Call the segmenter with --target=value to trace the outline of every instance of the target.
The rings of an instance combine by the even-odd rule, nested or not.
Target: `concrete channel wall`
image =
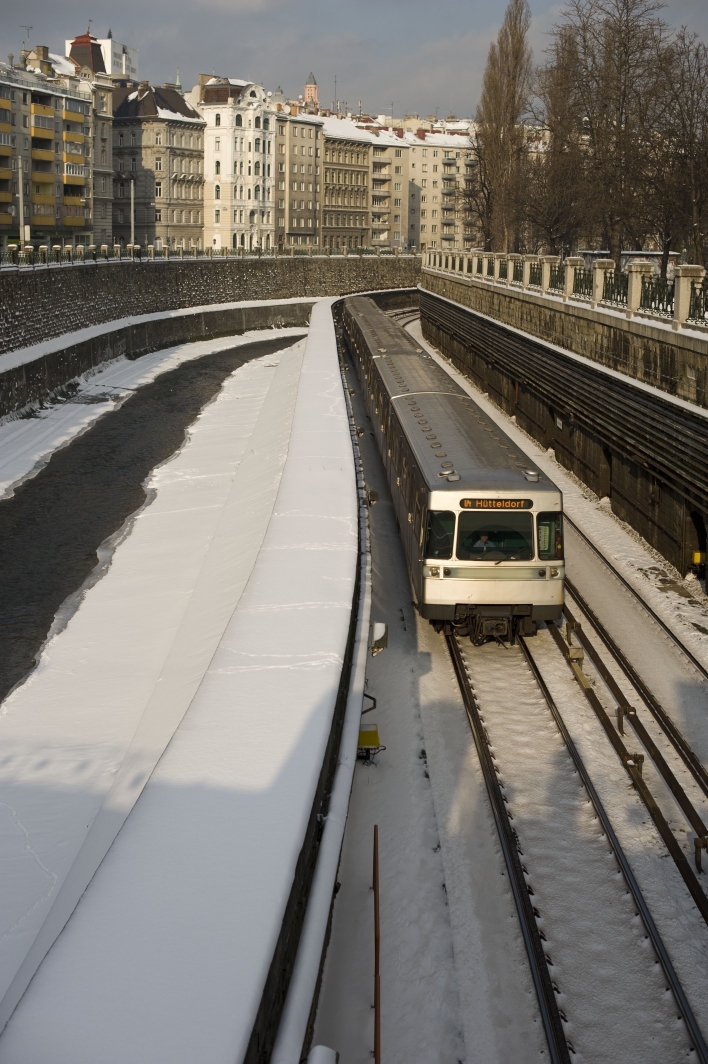
[[[542,340],[566,349],[607,367],[693,403],[708,408],[708,333],[687,323],[679,330],[673,329],[671,319],[660,321],[640,313],[629,317],[621,309],[588,301],[566,300],[561,296],[457,272],[452,269],[424,267],[422,285],[428,290],[505,324],[524,331]]]
[[[73,331],[127,317],[233,302],[328,297],[362,291],[414,287],[420,281],[420,256],[319,256],[226,259],[112,260],[13,268],[0,270],[0,352],[13,351]]]
[[[557,460],[600,496],[610,499],[613,511],[642,535],[683,574],[696,564],[694,556],[706,550],[706,527],[708,523],[708,459],[705,444],[708,414],[703,408],[556,346],[536,339],[528,332],[513,328],[465,305],[471,290],[465,286],[426,277],[420,293],[421,320],[425,337],[449,358],[483,392],[543,446],[554,450]],[[456,302],[431,290],[455,285]]]

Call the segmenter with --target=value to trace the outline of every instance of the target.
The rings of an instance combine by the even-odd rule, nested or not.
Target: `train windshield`
[[[425,557],[431,559],[450,559],[452,555],[455,525],[455,513],[450,511],[431,511],[428,515],[427,533],[426,538]]]
[[[527,560],[533,558],[533,521],[530,513],[511,513],[499,514],[490,511],[484,512],[478,511],[471,513],[464,512],[460,514],[457,541],[457,558],[461,560],[488,561]]]
[[[537,519],[539,558],[544,561],[563,560],[562,514],[558,512],[543,512],[538,514]]]

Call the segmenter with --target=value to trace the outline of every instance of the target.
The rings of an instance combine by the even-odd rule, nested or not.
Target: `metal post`
[[[19,248],[23,251],[25,247],[24,199],[24,159],[22,155],[18,153],[18,182],[19,204]]]
[[[130,188],[131,190],[130,204],[131,226],[130,242],[133,247],[135,243],[135,182],[133,178],[131,178]]]
[[[380,1049],[380,929],[379,902],[379,863],[378,840],[378,825],[374,825],[373,861],[374,918],[375,934],[375,976],[374,999],[375,1018],[374,1039],[374,1064],[380,1064],[381,1060]]]

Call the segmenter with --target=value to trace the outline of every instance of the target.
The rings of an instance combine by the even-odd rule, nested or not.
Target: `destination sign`
[[[459,501],[462,509],[503,509],[507,510],[518,509],[531,509],[533,506],[533,500],[527,499],[478,499],[464,498]]]

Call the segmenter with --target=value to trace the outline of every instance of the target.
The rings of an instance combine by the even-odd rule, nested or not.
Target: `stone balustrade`
[[[683,265],[676,267],[673,281],[663,281],[654,277],[651,262],[632,261],[624,272],[619,272],[612,259],[598,259],[588,271],[583,256],[569,256],[562,262],[558,256],[544,256],[495,253],[478,250],[463,253],[430,250],[423,253],[423,268],[485,284],[520,290],[554,301],[583,304],[593,309],[605,309],[623,314],[628,318],[636,317],[670,323],[674,331],[683,328],[708,329],[708,302],[703,293],[704,268],[697,265]]]

